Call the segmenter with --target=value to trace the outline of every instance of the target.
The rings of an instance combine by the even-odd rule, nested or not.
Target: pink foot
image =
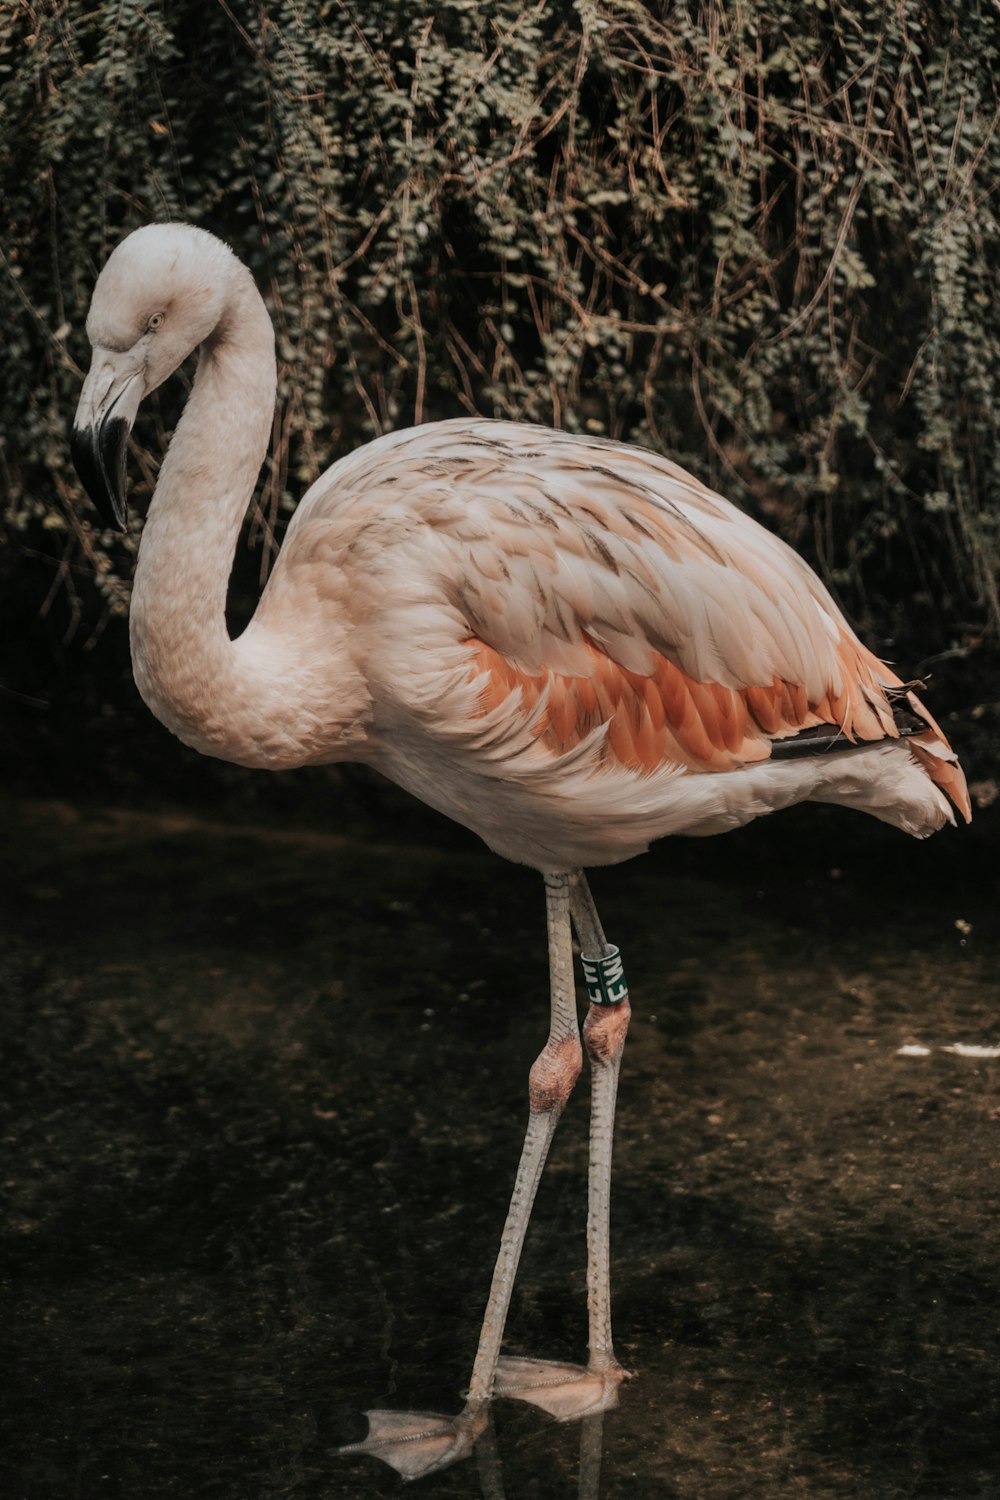
[[[538,1406],[560,1421],[571,1421],[612,1409],[617,1405],[619,1384],[630,1375],[616,1362],[604,1370],[567,1363],[504,1355],[499,1361],[493,1391],[494,1396],[522,1400]]]
[[[368,1436],[363,1441],[343,1446],[338,1450],[341,1455],[361,1453],[369,1454],[389,1464],[406,1480],[412,1480],[441,1470],[469,1456],[487,1423],[486,1409],[476,1412],[465,1411],[453,1418],[427,1413],[378,1409],[365,1412],[369,1425]]]

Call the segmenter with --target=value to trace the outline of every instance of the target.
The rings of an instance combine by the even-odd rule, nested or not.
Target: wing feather
[[[554,758],[590,754],[647,774],[662,768],[723,771],[769,758],[772,743],[826,724],[850,743],[898,736],[888,695],[900,680],[860,643],[819,578],[782,541],[670,461],[656,454],[611,442],[514,424],[461,419],[388,435],[333,466],[298,508],[283,549],[293,560],[297,546],[326,526],[350,531],[349,553],[362,561],[365,587],[378,597],[379,644],[369,643],[371,671],[380,650],[384,668],[381,695],[443,738],[486,744],[496,757],[505,732]],[[422,641],[422,664],[403,648]]]

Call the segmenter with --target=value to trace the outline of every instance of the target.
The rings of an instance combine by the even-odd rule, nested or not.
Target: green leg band
[[[628,997],[628,991],[619,950],[616,946],[609,945],[609,951],[603,957],[593,958],[580,954],[588,997],[592,1004],[607,1006],[619,1004]]]

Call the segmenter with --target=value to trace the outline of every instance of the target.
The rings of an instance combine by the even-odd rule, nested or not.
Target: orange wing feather
[[[769,758],[773,742],[826,724],[854,743],[899,736],[884,687],[899,685],[893,673],[859,643],[844,634],[838,652],[843,676],[840,691],[829,690],[819,702],[810,703],[802,685],[775,677],[771,682],[733,689],[714,682],[697,682],[663,654],[654,654],[653,670],[646,676],[621,665],[584,634],[589,675],[570,675],[552,670],[530,673],[517,667],[486,642],[472,636],[466,643],[472,654],[470,675],[479,683],[481,713],[488,713],[519,690],[525,714],[533,713],[544,695],[544,704],[532,727],[537,740],[557,755],[570,751],[602,724],[608,727],[602,751],[604,761],[647,773],[670,763],[698,771],[724,771]]]

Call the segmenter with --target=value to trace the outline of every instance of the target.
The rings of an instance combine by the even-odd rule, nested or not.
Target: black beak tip
[[[104,524],[120,534],[127,532],[127,507],[125,501],[125,447],[129,426],[123,421],[112,419],[97,427],[73,425],[70,447],[74,467],[88,495]]]

